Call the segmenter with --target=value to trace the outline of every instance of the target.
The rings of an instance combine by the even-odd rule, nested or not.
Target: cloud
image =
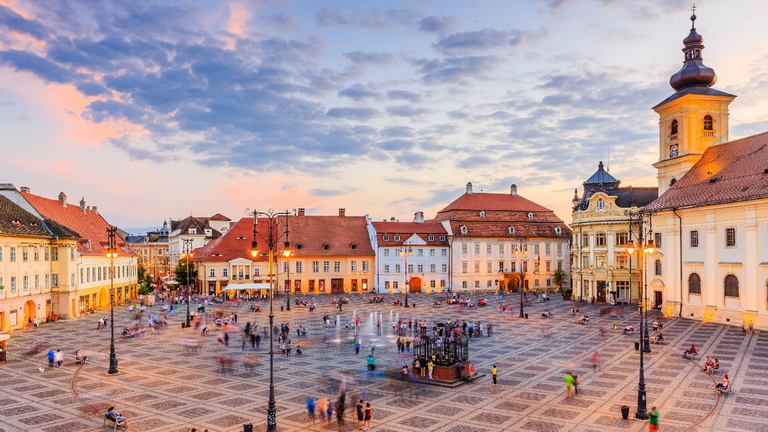
[[[500,60],[494,56],[469,56],[465,57],[425,60],[418,60],[413,63],[419,66],[419,71],[424,74],[421,79],[425,84],[440,84],[447,83],[462,84],[467,85],[466,79],[480,80],[484,79],[487,75]]]
[[[382,95],[378,93],[371,91],[367,89],[363,86],[358,84],[353,86],[353,87],[341,90],[338,94],[342,96],[350,98],[356,101],[363,101],[373,99],[381,99]]]
[[[34,54],[25,51],[13,50],[0,51],[0,60],[17,70],[32,72],[47,82],[58,83],[69,83],[75,79],[75,74],[68,70],[46,59]]]
[[[379,112],[372,108],[358,108],[339,107],[335,108],[332,108],[327,111],[327,116],[335,118],[344,118],[356,120],[367,120],[376,116]]]
[[[378,66],[390,64],[393,60],[393,55],[390,53],[384,53],[368,52],[356,51],[343,54],[345,55],[343,56],[353,63],[363,65],[378,65]]]
[[[5,27],[6,29],[31,36],[36,39],[43,39],[47,38],[49,33],[46,27],[37,21],[27,19],[20,15],[12,9],[6,6],[0,5],[0,28]]]
[[[416,131],[410,127],[406,127],[400,126],[402,127],[389,127],[384,129],[380,131],[380,136],[390,138],[397,137],[411,137],[415,136]]]
[[[479,156],[471,156],[462,160],[458,162],[458,166],[464,169],[471,169],[479,167],[487,166],[493,163],[493,158],[486,156]]]
[[[451,34],[444,37],[432,45],[436,50],[446,55],[453,55],[470,54],[502,47],[515,47],[527,42],[545,37],[548,33],[545,28],[541,28],[535,31],[525,30],[515,30],[505,31],[486,28],[481,30],[456,33]]]
[[[457,25],[457,19],[454,17],[443,17],[429,16],[418,21],[418,30],[421,31],[431,33],[444,33],[449,31]]]
[[[401,26],[405,27],[410,26],[419,19],[419,14],[415,11],[408,9],[379,9],[368,6],[364,6],[345,8],[339,8],[327,5],[315,14],[318,24],[322,27],[356,27],[366,29],[382,30],[390,28],[392,26]]]
[[[428,112],[428,110],[423,108],[418,108],[408,105],[403,105],[399,106],[388,106],[386,109],[389,114],[402,117],[416,117],[424,114]]]
[[[421,95],[417,93],[403,90],[393,90],[388,92],[387,93],[387,97],[391,100],[407,100],[411,102],[419,102],[421,99]]]
[[[322,189],[310,189],[310,195],[313,197],[331,197],[344,195],[349,193],[354,192],[354,189],[344,190]]]

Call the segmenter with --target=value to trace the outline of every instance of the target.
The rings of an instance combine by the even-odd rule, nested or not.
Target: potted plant
[[[564,291],[563,292],[563,300],[571,300],[573,291],[572,289],[568,289]]]

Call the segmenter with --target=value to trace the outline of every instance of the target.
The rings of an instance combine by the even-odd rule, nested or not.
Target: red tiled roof
[[[78,244],[78,252],[83,255],[105,255],[108,243],[108,237],[107,230],[110,226],[98,212],[87,209],[83,211],[79,206],[68,204],[64,206],[57,200],[49,199],[27,193],[21,192],[25,199],[42,215],[80,234],[81,238]],[[137,256],[132,249],[126,247],[126,243],[120,237],[116,235],[116,244],[120,249],[120,254],[124,256]]]
[[[374,254],[368,235],[365,217],[349,216],[289,216],[288,221],[289,235],[287,239],[290,243],[295,256],[328,256],[339,255],[370,256]],[[250,254],[251,243],[253,239],[253,218],[243,218],[222,236],[197,251],[194,261],[225,262],[239,258],[253,259]],[[268,219],[260,218],[256,229],[261,236],[256,238],[260,249],[266,251],[267,245],[264,238],[268,238]],[[285,218],[279,218],[277,232],[281,234]],[[284,247],[285,238],[280,238],[276,243],[278,250]],[[256,261],[264,261],[269,258],[261,254]]]
[[[376,230],[377,236],[377,242],[379,246],[388,246],[401,245],[413,235],[419,236],[427,245],[444,246],[448,245],[447,239],[440,242],[440,236],[446,236],[447,233],[442,224],[434,221],[426,221],[424,222],[373,222],[373,225]],[[394,235],[400,235],[400,241],[394,241]],[[385,241],[382,237],[388,234],[389,240]],[[429,235],[434,236],[434,240],[429,241]]]
[[[710,147],[706,149],[700,160],[678,181],[673,185],[660,197],[643,209],[652,211],[666,210],[674,208],[695,207],[758,199],[768,197],[768,131],[760,134]]]
[[[572,233],[566,224],[561,221],[559,223],[553,222],[512,222],[504,221],[471,221],[451,220],[450,225],[455,237],[510,238],[552,238],[569,239]],[[462,234],[461,229],[462,226],[467,226],[467,234]],[[514,232],[512,235],[509,231],[510,226],[514,226]],[[555,228],[560,226],[560,234],[556,233]]]
[[[438,216],[443,213],[458,210],[489,211],[495,210],[504,211],[543,212],[550,212],[550,210],[519,195],[504,194],[498,193],[474,193],[468,194],[466,193],[438,212]],[[444,221],[444,218],[439,219]]]
[[[222,221],[230,221],[232,220],[223,215],[219,213],[218,213],[208,218],[209,220]]]

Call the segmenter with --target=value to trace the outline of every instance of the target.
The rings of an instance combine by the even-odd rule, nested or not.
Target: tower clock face
[[[674,144],[670,146],[669,151],[669,156],[672,157],[677,157],[678,155],[678,144]]]

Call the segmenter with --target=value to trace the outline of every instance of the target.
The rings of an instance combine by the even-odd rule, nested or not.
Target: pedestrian
[[[494,364],[491,371],[493,383],[493,387],[495,387],[497,384],[497,366]]]
[[[599,368],[600,358],[599,352],[595,351],[592,356],[593,372],[597,372]]]
[[[258,349],[260,345],[261,339],[261,335],[257,334],[256,333],[255,340],[256,348]]]
[[[63,362],[63,354],[61,351],[61,349],[58,349],[54,355],[55,363],[57,368],[61,367]]]
[[[433,374],[434,364],[431,360],[427,363],[428,377],[431,381],[433,378]]]
[[[748,331],[750,335],[754,333],[754,322],[755,321],[751,320],[748,325]]]
[[[566,387],[566,398],[571,398],[573,397],[574,377],[572,373],[570,373],[565,375],[564,379]]]
[[[244,352],[247,348],[249,340],[249,337],[247,333],[243,333],[242,337],[241,338],[241,348]]]
[[[365,408],[363,403],[363,399],[360,399],[356,406],[357,422],[357,424],[358,430],[362,430],[363,424],[364,418],[365,420],[364,414]]]
[[[370,430],[370,424],[372,416],[372,408],[370,402],[367,402],[365,407],[364,414],[364,429],[362,429],[366,431]]]
[[[359,355],[360,350],[361,346],[361,341],[358,339],[356,339],[354,346],[355,351],[356,355]]]
[[[309,420],[314,424],[315,422],[315,405],[314,398],[311,396],[307,396],[306,400]]]
[[[47,353],[49,368],[53,368],[54,367],[55,357],[55,351],[52,349],[50,349]]]
[[[228,332],[224,332],[224,343],[226,347],[230,346],[228,345],[230,337],[229,338]]]
[[[656,406],[652,407],[649,413],[649,417],[648,430],[652,432],[655,432],[659,430],[659,417],[660,413],[658,412]]]
[[[492,325],[490,322],[487,326],[487,336],[490,337],[492,336]]]
[[[345,396],[342,392],[335,405],[337,422],[340,430],[344,424],[345,400]]]
[[[579,383],[578,376],[575,371],[570,373],[573,378],[573,383],[574,395],[578,395],[579,387]]]

